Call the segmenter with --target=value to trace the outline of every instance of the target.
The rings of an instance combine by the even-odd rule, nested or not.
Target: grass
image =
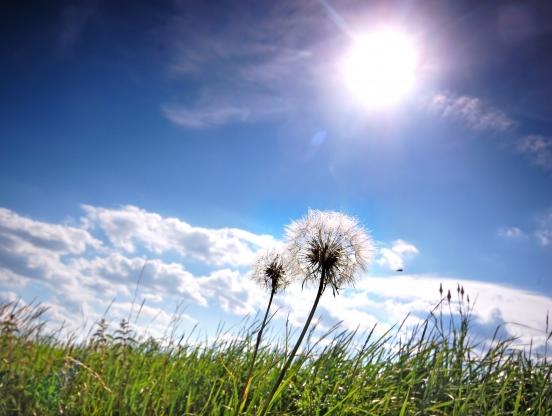
[[[362,335],[335,327],[315,340],[313,330],[303,351],[293,364],[277,392],[269,414],[282,415],[552,415],[552,365],[532,352],[512,349],[514,339],[497,340],[486,348],[473,341],[470,332],[470,311],[465,308],[450,316],[444,299],[415,330],[406,332],[400,325],[377,338],[374,331]],[[39,306],[25,306],[11,303],[0,305],[0,415],[235,415],[254,349],[255,325],[245,326],[238,337],[229,338],[222,333],[211,343],[198,343],[182,337],[162,345],[155,339],[137,340],[127,321],[123,321],[111,332],[104,321],[98,323],[97,330],[84,341],[62,340],[58,336],[45,334],[43,316],[45,310]],[[254,415],[259,411],[286,359],[288,332],[284,341],[261,346],[257,357],[251,389],[242,414]]]

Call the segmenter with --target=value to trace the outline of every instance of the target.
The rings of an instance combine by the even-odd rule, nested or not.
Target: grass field
[[[552,415],[552,365],[528,351],[522,352],[511,348],[514,340],[498,340],[486,348],[471,339],[469,311],[463,311],[453,320],[441,304],[416,330],[407,332],[399,325],[383,335],[357,334],[335,327],[323,337],[311,335],[277,393],[269,414],[287,415]],[[199,343],[183,336],[162,342],[152,339],[137,340],[127,321],[119,322],[111,331],[103,320],[84,342],[45,335],[42,307],[5,304],[0,307],[0,415],[235,415],[253,349],[256,325],[246,325],[235,338],[220,334],[215,341]],[[284,334],[280,343],[264,343],[257,358],[250,393],[242,414],[256,415],[271,387],[291,343]]]

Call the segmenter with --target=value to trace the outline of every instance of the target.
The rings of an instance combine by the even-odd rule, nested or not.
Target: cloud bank
[[[248,277],[248,266],[259,251],[278,242],[270,235],[260,235],[236,228],[208,228],[195,226],[177,218],[165,217],[132,205],[110,208],[85,205],[78,226],[38,221],[5,208],[0,209],[0,297],[6,301],[21,297],[28,302],[36,297],[50,308],[50,319],[79,326],[83,319],[94,322],[111,303],[111,311],[119,316],[128,312],[139,281],[138,302],[145,301],[142,311],[149,330],[158,335],[166,330],[174,305],[187,305],[191,308],[182,316],[189,322],[219,321],[230,316],[237,317],[256,314],[265,305],[266,295]],[[349,329],[369,329],[378,323],[378,331],[382,331],[410,314],[409,323],[420,322],[439,300],[438,284],[454,291],[458,283],[464,286],[475,304],[474,321],[479,328],[487,328],[480,337],[490,337],[496,325],[502,324],[507,334],[519,336],[522,343],[532,342],[537,349],[545,344],[544,322],[552,301],[550,297],[494,283],[432,275],[373,276],[369,274],[360,277],[355,287],[344,291],[340,296],[324,295],[319,306],[320,328],[326,328],[337,322]],[[302,325],[314,298],[314,289],[297,282],[286,293],[275,300],[279,316],[297,326]],[[420,253],[414,244],[398,239],[379,249],[377,264],[393,269],[404,267],[404,262]],[[193,273],[188,265],[199,262],[204,265],[206,272]],[[542,239],[549,242],[548,235],[543,232]],[[452,311],[457,306],[453,298]]]

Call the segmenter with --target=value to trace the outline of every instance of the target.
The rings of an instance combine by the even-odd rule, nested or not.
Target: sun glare
[[[393,29],[385,29],[373,33],[357,37],[344,59],[342,69],[345,83],[354,95],[368,108],[387,108],[400,102],[413,88],[415,84],[418,57],[414,42],[405,34]]]

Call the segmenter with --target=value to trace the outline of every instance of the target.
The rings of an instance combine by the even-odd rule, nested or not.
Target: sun
[[[418,62],[418,54],[413,40],[403,32],[394,29],[386,28],[368,34],[356,37],[342,64],[342,72],[345,83],[352,93],[365,106],[369,108],[388,108],[397,104],[410,93],[415,85]]]

